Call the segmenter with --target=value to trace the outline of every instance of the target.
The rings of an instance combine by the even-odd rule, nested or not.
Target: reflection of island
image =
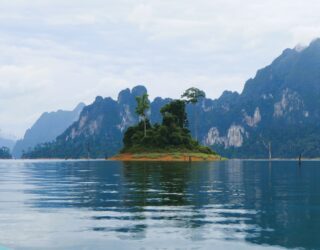
[[[148,163],[132,162],[128,163],[112,162],[72,162],[50,163],[30,163],[25,169],[25,181],[29,188],[25,191],[33,197],[27,201],[28,205],[41,209],[51,209],[59,214],[59,209],[89,210],[89,219],[97,225],[91,229],[128,238],[146,238],[155,232],[162,238],[168,232],[174,231],[182,237],[199,240],[226,239],[244,239],[251,243],[298,247],[317,248],[320,244],[317,234],[320,230],[320,218],[318,217],[320,206],[318,178],[320,177],[314,166],[306,166],[299,170],[293,162],[255,162],[229,161],[210,163]]]
[[[180,206],[191,205],[187,198],[187,188],[190,181],[190,168],[184,164],[162,163],[133,163],[126,162],[123,167],[123,183],[125,183],[126,189],[124,193],[124,204],[129,207],[161,206]],[[173,167],[175,171],[172,171]]]
[[[128,162],[123,164],[122,173],[122,195],[123,204],[126,209],[131,211],[135,215],[132,218],[139,220],[140,229],[145,232],[150,226],[152,224],[167,222],[172,225],[178,222],[183,223],[185,214],[184,213],[184,207],[191,205],[190,201],[188,199],[188,194],[187,190],[190,178],[190,170],[185,164],[161,163],[156,163]],[[140,237],[145,234],[139,234],[134,237]]]

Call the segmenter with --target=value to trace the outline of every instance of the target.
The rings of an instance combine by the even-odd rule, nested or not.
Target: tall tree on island
[[[137,103],[136,112],[142,119],[144,123],[144,137],[146,137],[146,136],[147,124],[146,126],[147,115],[146,113],[147,111],[150,107],[150,103],[148,99],[148,93],[147,95],[146,93],[141,96],[137,96],[136,99]]]
[[[198,118],[196,110],[196,104],[198,103],[199,99],[204,98],[206,97],[205,92],[197,88],[193,87],[186,90],[181,97],[187,100],[185,102],[193,104],[194,113],[195,121],[194,131],[196,140],[198,140]]]

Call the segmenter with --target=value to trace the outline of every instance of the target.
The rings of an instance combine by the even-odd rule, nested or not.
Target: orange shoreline
[[[216,161],[223,160],[221,156],[215,155],[208,155],[204,156],[195,154],[182,153],[178,155],[170,154],[171,153],[165,154],[160,154],[154,153],[157,155],[154,157],[147,157],[148,154],[139,154],[123,153],[125,154],[120,154],[110,158],[107,160],[114,161],[150,161],[171,162],[191,162],[212,161]]]

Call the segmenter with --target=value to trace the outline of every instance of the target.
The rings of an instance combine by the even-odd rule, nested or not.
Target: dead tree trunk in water
[[[299,166],[301,166],[301,162],[302,154],[300,152],[299,159]]]
[[[268,146],[269,152],[269,160],[273,159],[272,158],[272,152],[271,147],[271,143],[270,141],[268,145],[269,147]]]
[[[268,143],[269,144],[265,143],[266,142],[262,140],[262,142],[264,146],[268,151],[268,156],[270,161],[272,158],[272,144],[270,140]]]

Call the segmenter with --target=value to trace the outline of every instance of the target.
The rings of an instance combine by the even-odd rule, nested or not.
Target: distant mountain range
[[[320,157],[320,39],[314,41],[307,47],[303,49],[287,49],[268,66],[258,71],[255,77],[247,81],[242,93],[226,91],[216,100],[204,98],[196,106],[196,111],[199,121],[198,138],[203,144],[211,147],[220,154],[228,157],[251,158],[268,158],[270,148],[273,157],[296,157],[301,154],[306,157]],[[138,118],[135,113],[135,97],[148,91],[142,86],[137,86],[131,90],[127,89],[121,92],[117,100],[99,97],[90,105],[85,107],[81,113],[79,119],[58,136],[54,142],[39,145],[24,156],[34,158],[41,157],[68,157],[76,158],[89,156],[94,157],[105,157],[116,153],[122,147],[122,136],[126,129],[137,122]],[[158,97],[151,102],[150,119],[153,123],[160,122],[160,108],[171,100]],[[193,107],[189,104],[187,108],[188,113],[190,130],[194,133],[195,129]]]
[[[32,158],[44,157],[51,158],[80,158],[89,156],[95,158],[110,156],[118,152],[122,146],[122,138],[124,133],[128,127],[138,123],[138,117],[135,113],[136,103],[135,97],[146,93],[147,89],[143,86],[138,86],[131,89],[126,89],[120,92],[116,101],[110,98],[105,98],[98,96],[92,104],[84,107],[77,122],[74,123],[68,128],[52,143],[46,143],[38,146],[32,151],[25,155],[25,157]],[[152,122],[160,122],[160,108],[171,100],[169,99],[156,98],[154,102],[152,102],[150,112],[150,118]]]
[[[16,158],[20,158],[23,152],[30,150],[38,144],[46,142],[50,142],[55,140],[57,136],[64,132],[72,123],[78,120],[80,113],[86,104],[80,103],[74,110],[70,111],[59,110],[55,112],[49,112],[43,113],[40,117],[31,128],[26,131],[23,139],[17,141],[12,151],[13,156]]]
[[[11,151],[13,147],[14,147],[15,143],[15,141],[13,140],[1,137],[0,138],[0,148],[2,147],[6,147],[10,149]]]

